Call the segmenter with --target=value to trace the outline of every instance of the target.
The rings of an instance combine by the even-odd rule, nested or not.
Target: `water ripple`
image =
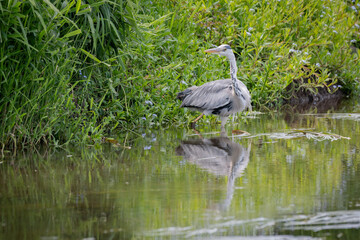
[[[323,212],[318,213],[314,216],[304,217],[297,219],[291,220],[287,219],[281,220],[285,222],[284,224],[284,229],[291,230],[308,230],[317,232],[317,231],[333,229],[356,229],[360,228],[360,210],[353,210],[351,211],[345,211]]]
[[[226,233],[228,228],[243,226],[247,228],[253,228],[255,231],[258,230],[273,228],[278,228],[291,231],[298,230],[307,230],[315,232],[334,229],[360,229],[360,210],[353,210],[351,211],[343,211],[321,212],[314,215],[297,215],[275,220],[274,219],[258,218],[246,220],[233,220],[211,224],[203,228],[187,227],[172,227],[153,230],[144,234],[147,236],[176,236],[188,238],[189,237],[199,237],[196,239],[203,239],[206,235],[206,239],[222,239],[227,240],[227,239],[256,240],[260,239],[269,240],[293,240],[298,239],[305,240],[322,239],[308,236],[277,235],[273,236],[216,236],[216,234],[222,233]]]

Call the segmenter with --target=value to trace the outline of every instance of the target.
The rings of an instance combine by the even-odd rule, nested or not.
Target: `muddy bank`
[[[294,81],[288,86],[286,90],[287,90],[289,94],[289,98],[285,99],[284,98],[285,104],[284,108],[290,108],[297,112],[304,112],[310,110],[308,109],[316,108],[318,112],[325,112],[331,109],[336,108],[340,103],[346,96],[346,95],[342,90],[340,85],[335,84],[329,87],[318,87],[314,90],[310,90],[305,88],[299,88],[299,81]]]
[[[294,79],[285,89],[287,93],[288,97],[284,99],[285,107],[289,107],[298,112],[304,112],[309,110],[315,108],[317,112],[325,112],[331,109],[337,108],[341,101],[346,95],[342,89],[342,87],[337,81],[331,80],[324,83],[324,85],[316,87],[311,87],[312,84],[316,85],[321,74],[321,70],[317,69],[313,73],[307,65],[303,65],[301,69],[304,74],[309,74],[305,77],[302,77],[298,79]]]

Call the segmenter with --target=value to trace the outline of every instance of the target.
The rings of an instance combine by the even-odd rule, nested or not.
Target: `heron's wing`
[[[232,85],[231,80],[227,79],[223,80],[219,80],[206,83],[196,88],[192,89],[190,93],[185,97],[180,107],[185,107],[205,109],[209,110],[212,109],[216,109],[225,106],[230,103],[233,96]]]

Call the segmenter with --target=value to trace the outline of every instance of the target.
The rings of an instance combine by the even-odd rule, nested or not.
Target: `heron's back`
[[[187,89],[182,92],[178,93],[177,98],[182,101],[181,107],[185,107],[202,112],[205,114],[211,114],[223,116],[228,116],[234,113],[242,111],[246,108],[251,109],[251,97],[249,92],[245,85],[241,81],[237,80],[239,87],[241,91],[241,97],[236,96],[233,89],[232,79],[225,79],[223,80],[219,80],[206,83],[200,86],[193,86]]]

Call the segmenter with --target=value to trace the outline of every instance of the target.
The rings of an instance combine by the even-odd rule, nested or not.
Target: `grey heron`
[[[181,92],[176,97],[182,101],[181,107],[184,107],[201,112],[201,115],[193,121],[192,126],[195,129],[195,124],[204,114],[206,115],[211,114],[220,116],[221,120],[221,128],[224,132],[226,121],[230,115],[248,109],[251,111],[251,97],[249,91],[243,82],[237,79],[237,67],[234,53],[229,45],[224,44],[214,48],[205,50],[205,52],[227,57],[230,63],[230,79],[225,79],[208,82],[200,86],[192,86]]]

